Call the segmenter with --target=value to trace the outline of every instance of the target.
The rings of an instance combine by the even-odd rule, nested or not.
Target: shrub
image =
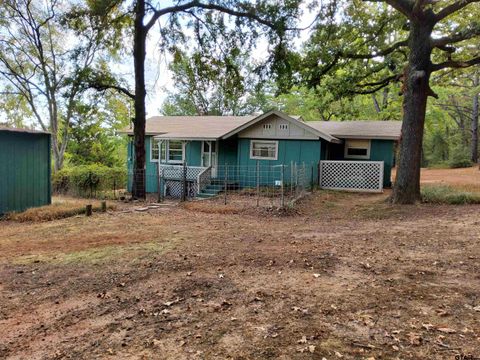
[[[462,146],[458,146],[453,149],[451,156],[449,160],[449,167],[452,168],[462,168],[471,167],[472,163],[469,157],[468,151],[463,147]]]
[[[471,192],[464,191],[445,185],[428,185],[421,188],[422,201],[426,203],[439,204],[451,204],[455,205],[470,204],[480,204],[480,194]]]
[[[96,164],[94,165],[85,165],[65,168],[54,174],[52,179],[53,189],[55,193],[76,195],[81,196],[96,197],[101,194],[104,198],[107,192],[120,189],[125,186],[127,179],[127,172],[125,168],[118,167],[112,168]]]

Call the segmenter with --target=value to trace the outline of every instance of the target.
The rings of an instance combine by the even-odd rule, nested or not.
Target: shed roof
[[[339,138],[361,138],[376,139],[397,140],[400,138],[402,122],[400,121],[311,121],[306,124],[316,129],[332,135]]]
[[[38,134],[45,134],[49,135],[51,133],[45,131],[28,129],[22,128],[12,128],[8,127],[0,126],[0,131],[5,131],[17,133],[21,133]]]

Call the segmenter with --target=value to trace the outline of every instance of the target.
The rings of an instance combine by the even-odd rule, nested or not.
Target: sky
[[[160,22],[159,26],[156,26],[151,30],[147,44],[146,74],[147,90],[146,108],[147,112],[147,117],[152,116],[159,115],[159,110],[166,97],[168,90],[173,91],[175,87],[171,73],[168,69],[168,65],[171,60],[170,55],[159,51],[157,45],[160,38],[159,27],[163,24]],[[268,51],[269,47],[266,39],[261,39],[253,51],[251,56],[256,60],[261,61],[267,59],[269,55]],[[298,27],[303,28],[309,26],[315,18],[315,14],[304,8]],[[295,40],[295,46],[300,46],[309,37],[309,30],[300,31],[299,37]],[[162,2],[162,7],[169,5]]]

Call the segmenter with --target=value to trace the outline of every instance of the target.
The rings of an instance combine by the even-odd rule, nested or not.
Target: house
[[[401,121],[351,121],[335,122],[313,121],[305,122],[299,117],[289,116],[279,111],[271,111],[257,116],[160,116],[149,118],[146,124],[146,182],[147,192],[157,192],[158,188],[157,173],[163,171],[167,189],[178,188],[179,172],[173,171],[186,163],[186,176],[193,193],[200,191],[201,176],[207,171],[209,180],[220,180],[226,176],[226,169],[231,168],[240,173],[252,168],[297,164],[311,169],[312,181],[319,182],[318,166],[320,161],[328,160],[361,161],[383,161],[383,186],[387,187],[391,186],[391,169],[393,165],[395,144],[400,136]],[[128,151],[128,165],[130,172],[133,168],[134,148],[130,140]],[[236,186],[246,186],[238,175]],[[262,177],[259,181],[263,184],[274,180]],[[127,128],[126,133],[132,137],[134,131]],[[234,176],[230,173],[229,180]]]
[[[51,170],[50,151],[50,134],[45,132],[0,127],[0,214],[16,211],[22,211],[28,208],[46,205],[51,203],[51,189],[50,174]]]

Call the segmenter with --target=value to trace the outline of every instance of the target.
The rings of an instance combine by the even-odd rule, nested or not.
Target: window
[[[267,124],[263,124],[263,129],[266,130],[271,130],[272,128],[272,124],[268,123]]]
[[[159,140],[156,140],[152,138],[151,141],[151,152],[150,157],[152,162],[157,161],[158,161],[159,157],[159,143],[163,141]]]
[[[280,124],[279,127],[279,129],[284,131],[288,130],[288,124]]]
[[[275,160],[277,160],[278,150],[278,143],[279,142],[275,141],[252,140],[251,143],[250,154],[250,158],[252,159]]]
[[[151,161],[154,162],[158,161],[160,156],[160,163],[182,163],[184,159],[184,146],[182,141],[176,140],[156,140],[152,138],[151,147]]]
[[[343,157],[353,159],[370,159],[370,140],[358,139],[346,139],[345,142],[345,153]]]
[[[183,162],[183,145],[182,141],[176,141],[170,140],[168,143],[168,162],[171,163],[179,163]]]

